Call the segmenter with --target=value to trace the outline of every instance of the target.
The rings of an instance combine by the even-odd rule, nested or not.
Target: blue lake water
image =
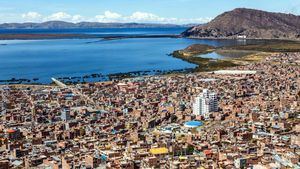
[[[192,44],[199,43],[207,44],[216,46],[237,44],[240,42],[233,40],[202,40],[179,38],[131,38],[129,39],[103,40],[99,39],[67,39],[45,40],[0,40],[0,70],[0,80],[6,80],[14,78],[19,79],[23,78],[28,79],[38,78],[37,83],[49,83],[51,77],[59,78],[66,77],[82,76],[97,73],[105,75],[109,74],[130,72],[137,71],[150,71],[154,70],[167,71],[180,69],[193,68],[197,66],[186,62],[168,55],[175,50],[182,49]],[[179,28],[170,29],[152,28],[150,29],[144,28],[142,29],[105,29],[87,30],[73,30],[73,33],[84,33],[107,34],[112,35],[121,34],[125,35],[130,34],[144,35],[163,34],[178,34],[185,29]],[[0,33],[7,33],[8,30],[0,30]],[[11,30],[16,33],[22,32],[22,30],[15,32],[17,30]],[[51,32],[63,32],[63,30],[59,31],[54,30]],[[91,79],[87,79],[87,81],[98,81]]]
[[[166,34],[170,35],[174,35],[179,34],[185,30],[187,28],[183,28],[178,27],[174,28],[102,28],[84,29],[86,28],[78,29],[0,29],[0,34],[3,33],[24,34],[24,33],[37,34],[43,33],[52,34],[89,34],[98,35],[101,37],[112,36],[112,35],[116,36],[121,35],[127,36],[125,35],[166,35]]]
[[[217,59],[224,59],[225,57],[215,52],[211,52],[211,53],[199,55],[198,57],[206,58]]]

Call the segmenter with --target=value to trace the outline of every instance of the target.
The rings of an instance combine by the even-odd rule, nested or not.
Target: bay
[[[30,84],[34,78],[36,83],[46,84],[51,82],[51,77],[59,78],[70,77],[81,77],[93,74],[107,75],[111,74],[132,72],[143,71],[149,74],[155,74],[160,71],[168,71],[194,68],[197,66],[168,55],[175,50],[182,49],[192,44],[199,43],[216,46],[233,45],[242,43],[234,40],[203,40],[180,38],[129,38],[109,40],[105,40],[101,39],[72,39],[26,40],[0,40],[0,70],[0,80],[19,79],[30,79]],[[65,33],[96,34],[105,37],[115,35],[122,35],[125,37],[128,35],[169,35],[180,34],[184,28],[125,28],[117,29],[56,30],[0,30],[0,33],[34,33]],[[99,79],[87,78],[84,81],[99,81]],[[21,83],[26,83],[29,81],[25,81]]]

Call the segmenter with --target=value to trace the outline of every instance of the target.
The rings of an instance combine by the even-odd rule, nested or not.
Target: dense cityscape
[[[126,169],[143,168],[229,168],[255,168],[259,169],[280,168],[300,168],[299,158],[300,152],[300,53],[282,53],[270,55],[262,61],[247,65],[234,67],[229,71],[204,72],[188,74],[180,74],[160,76],[149,76],[95,83],[79,84],[72,86],[67,86],[57,81],[55,85],[4,85],[0,86],[0,160],[0,169],[17,168],[65,168],[122,168]]]

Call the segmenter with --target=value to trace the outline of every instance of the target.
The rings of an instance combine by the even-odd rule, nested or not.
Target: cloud
[[[138,11],[126,16],[119,13],[110,11],[108,11],[110,10],[106,11],[102,14],[91,17],[86,17],[78,14],[74,15],[64,12],[57,12],[52,14],[48,16],[43,16],[40,14],[36,12],[31,12],[25,13],[21,15],[23,20],[21,21],[37,21],[35,22],[44,21],[51,21],[55,20],[57,21],[78,22],[84,21],[103,22],[118,22],[123,23],[127,22],[148,23],[163,23],[178,24],[199,23],[204,23],[208,22],[213,19],[208,17],[204,18],[170,18],[162,17],[152,13]]]
[[[134,12],[128,19],[132,21],[150,22],[162,22],[166,20],[167,19],[163,18],[151,13],[141,12]]]
[[[152,13],[142,12],[134,12],[132,15],[124,19],[131,22],[137,22],[154,23],[164,23],[179,24],[196,23],[203,23],[208,22],[213,19],[211,18],[196,18],[192,19],[178,18],[169,18],[161,17]]]
[[[83,16],[79,15],[73,15],[71,20],[73,21],[71,22],[78,22],[85,21],[85,18]]]
[[[120,14],[109,11],[105,11],[104,16],[108,18],[118,19],[119,18],[123,16],[121,15]]]
[[[105,11],[103,15],[96,15],[95,17],[96,21],[101,22],[114,22],[121,21],[122,19],[122,15],[114,12],[109,11]]]
[[[213,19],[208,17],[206,18],[196,18],[192,19],[176,18],[169,18],[161,17],[152,13],[142,12],[139,11],[135,12],[128,16],[124,16],[118,13],[113,12],[109,11],[105,11],[104,14],[95,16],[94,21],[101,22],[130,22],[149,23],[166,23],[177,24],[196,23],[204,23],[208,22]]]
[[[210,17],[204,17],[200,18],[188,19],[178,19],[182,21],[180,22],[189,23],[205,23],[209,22],[214,18]]]
[[[70,14],[63,12],[56,12],[58,13],[53,13],[53,14],[45,18],[44,17],[44,21],[56,20],[63,21],[70,21],[72,20],[72,16]]]
[[[27,12],[29,13],[25,13],[21,15],[24,20],[27,21],[40,21],[42,17],[42,15],[36,12]]]

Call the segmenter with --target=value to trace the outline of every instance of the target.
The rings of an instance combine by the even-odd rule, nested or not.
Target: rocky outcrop
[[[238,8],[231,11],[222,14],[218,16],[210,22],[206,24],[193,27],[190,28],[181,34],[185,37],[214,38],[247,38],[274,39],[300,39],[300,16],[290,14],[278,13],[267,12],[258,10],[242,8]]]

